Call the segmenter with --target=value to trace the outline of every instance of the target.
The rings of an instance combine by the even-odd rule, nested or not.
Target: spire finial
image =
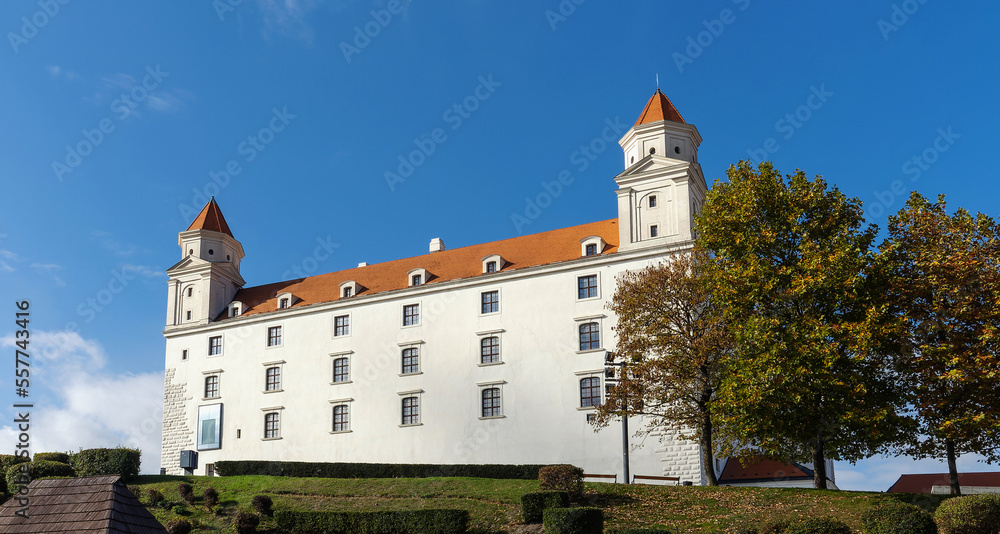
[[[658,92],[660,87],[659,85],[658,74],[658,73],[656,73],[656,86]]]

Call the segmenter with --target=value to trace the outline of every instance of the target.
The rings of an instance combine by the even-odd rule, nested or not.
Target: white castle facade
[[[622,472],[622,434],[617,422],[597,433],[588,421],[605,395],[604,356],[615,348],[615,317],[607,308],[621,273],[654,264],[692,245],[692,217],[705,199],[706,185],[696,154],[701,138],[695,126],[687,123],[659,90],[620,142],[626,169],[616,177],[619,218],[447,251],[439,239],[432,240],[429,254],[268,285],[247,287],[239,272],[244,253],[213,198],[178,240],[183,259],[168,270],[168,287],[162,463],[168,474],[181,474],[180,451],[193,450],[200,454],[195,474],[212,474],[217,460],[237,460],[453,464],[575,464],[589,473],[618,474]],[[676,477],[701,485],[704,475],[696,443],[660,433],[645,438],[629,437],[632,474]],[[645,424],[641,418],[630,419],[632,431]]]

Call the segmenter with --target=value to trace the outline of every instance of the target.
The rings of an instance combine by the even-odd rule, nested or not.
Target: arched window
[[[349,359],[345,357],[334,359],[333,366],[333,382],[346,382],[350,380],[349,367]]]
[[[402,374],[410,374],[419,372],[419,353],[418,348],[414,347],[403,349],[402,354]]]
[[[402,425],[412,425],[419,424],[419,402],[418,397],[412,396],[410,397],[406,397],[402,399]]]
[[[210,375],[205,378],[205,391],[204,398],[214,398],[219,397],[219,375]]]
[[[280,437],[280,423],[279,414],[276,412],[266,413],[264,417],[264,439],[271,439]]]
[[[333,406],[333,432],[345,432],[349,430],[349,407],[345,404]]]
[[[581,351],[587,350],[598,349],[600,348],[600,341],[599,326],[597,322],[583,323],[579,326],[580,348]]]
[[[482,338],[481,343],[481,364],[498,363],[500,360],[500,355],[499,336],[490,336]]]
[[[281,368],[276,366],[274,367],[270,367],[266,369],[266,378],[265,391],[276,391],[281,389]]]
[[[500,388],[496,387],[483,389],[481,394],[482,400],[482,417],[498,417],[502,415],[501,408]]]
[[[580,385],[580,407],[588,407],[597,406],[601,404],[600,378],[596,377],[581,378]]]

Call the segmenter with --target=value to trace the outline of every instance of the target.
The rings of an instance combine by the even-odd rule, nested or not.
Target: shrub
[[[6,493],[9,490],[6,482],[6,474],[11,466],[29,462],[29,458],[21,456],[4,454],[0,454],[0,492]],[[14,494],[14,491],[9,492]]]
[[[769,521],[762,526],[759,531],[759,534],[783,534],[788,528],[791,522],[789,520],[781,519]]]
[[[289,462],[250,460],[228,461],[223,460],[215,463],[217,473],[224,476],[259,475],[326,478],[411,478],[434,477],[467,477],[501,479],[517,479],[532,480],[537,479],[540,465],[508,465],[502,464],[490,465],[468,464],[382,464],[358,463]]]
[[[158,505],[162,501],[164,501],[164,497],[160,491],[154,488],[150,488],[146,490],[147,501],[150,506],[154,506]]]
[[[141,453],[138,449],[118,448],[111,449],[105,448],[83,450],[71,456],[70,462],[79,476],[119,475],[125,477],[135,476],[139,474]]]
[[[269,516],[273,515],[272,505],[273,505],[272,499],[266,495],[257,495],[252,498],[251,503],[254,508],[258,513]]]
[[[260,521],[259,515],[244,511],[238,511],[234,516],[233,526],[237,534],[251,534],[255,533]]]
[[[127,487],[128,491],[135,497],[139,500],[143,489],[139,486],[135,485],[130,485],[128,486]]]
[[[213,487],[208,487],[203,490],[203,502],[210,511],[218,502],[218,493]]]
[[[567,464],[542,467],[539,471],[538,478],[541,490],[554,490],[565,491],[569,493],[571,499],[576,500],[582,496],[583,488],[583,469]]]
[[[932,516],[921,508],[915,505],[894,500],[885,500],[877,503],[863,513],[861,519],[865,534],[937,534],[937,528]]]
[[[15,494],[21,489],[21,479],[23,470],[27,469],[28,481],[46,477],[73,477],[75,474],[72,467],[63,463],[48,461],[39,461],[20,464],[16,464],[9,467],[6,473],[6,481],[9,494]]]
[[[603,513],[600,508],[586,507],[578,508],[548,508],[543,513],[543,526],[546,534],[601,534],[603,530]]]
[[[808,518],[795,521],[790,524],[784,532],[784,534],[851,534],[851,530],[849,526],[839,520],[830,518]]]
[[[404,511],[328,512],[279,510],[274,513],[279,530],[299,534],[351,534],[362,532],[370,534],[395,534],[399,533],[428,534],[457,534],[466,532],[470,514],[465,510],[441,509],[421,509]]]
[[[171,521],[166,527],[169,534],[189,534],[192,530],[192,525],[189,521],[185,520]]]
[[[998,534],[1000,522],[1000,495],[991,494],[954,497],[942,502],[935,513],[934,517],[941,534]]]
[[[524,494],[521,498],[521,514],[523,523],[540,523],[543,518],[543,511],[548,508],[566,508],[569,504],[569,494],[564,491],[544,491]]]
[[[182,499],[190,504],[193,504],[195,500],[195,496],[191,485],[186,483],[179,483],[178,486],[178,491],[179,495]]]
[[[69,464],[70,456],[68,453],[56,452],[44,452],[42,453],[36,453],[33,457],[33,461],[51,461]]]

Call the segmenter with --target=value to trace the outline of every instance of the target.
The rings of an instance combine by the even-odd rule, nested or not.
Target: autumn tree
[[[943,195],[934,203],[914,192],[903,209],[889,220],[889,239],[880,247],[893,269],[891,297],[901,319],[905,347],[901,367],[909,371],[912,408],[919,423],[920,440],[903,451],[916,457],[946,457],[950,474],[951,493],[960,494],[956,462],[957,455],[970,452],[984,454],[990,462],[999,459],[1000,435],[1000,228],[995,220],[983,214],[972,215],[961,208],[949,217]]]
[[[815,488],[826,488],[826,459],[855,460],[869,455],[898,437],[898,390],[879,349],[884,315],[878,301],[880,276],[868,276],[876,257],[871,248],[877,229],[864,226],[860,200],[848,198],[818,176],[810,180],[802,171],[784,177],[767,162],[755,167],[744,161],[728,169],[728,182],[716,181],[696,222],[699,244],[715,256],[709,282],[716,305],[721,307],[737,342],[718,392],[719,440],[724,454],[746,457],[763,454],[772,458],[788,460],[812,459]]]
[[[723,320],[704,283],[705,265],[711,261],[703,251],[686,251],[673,256],[662,263],[639,271],[627,272],[619,277],[617,288],[609,307],[619,318],[615,330],[618,339],[616,356],[626,363],[608,401],[599,407],[595,424],[602,426],[620,415],[627,401],[629,414],[649,416],[650,424],[645,426],[643,432],[665,429],[677,429],[683,437],[698,440],[709,486],[719,485],[713,467],[713,406],[716,391],[723,372],[722,366],[731,345]]]

